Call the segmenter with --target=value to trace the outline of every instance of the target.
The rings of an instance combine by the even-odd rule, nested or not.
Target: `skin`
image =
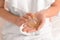
[[[41,13],[39,14],[43,15],[41,18],[46,18],[46,17],[50,18],[57,15],[60,10],[60,0],[56,0],[51,6],[49,9],[38,12],[37,13],[37,14]],[[30,29],[26,27],[24,31],[31,32],[36,31],[36,29]],[[38,28],[37,26],[38,30],[41,29],[42,25],[43,27],[44,19],[42,23]],[[54,11],[53,12],[53,10],[54,10]],[[44,14],[42,14],[42,13],[43,13]],[[39,17],[39,16],[38,15],[38,17]]]
[[[37,27],[37,30],[41,28],[44,22],[44,18],[49,17],[49,18],[57,15],[60,9],[60,0],[56,0],[51,6],[51,7],[46,10],[44,10],[40,12],[35,12],[37,13],[37,17],[39,17],[38,14],[40,14],[43,16],[40,18],[43,18],[43,21],[39,27]],[[16,16],[8,12],[7,13],[5,12],[6,13],[1,13],[1,11],[0,12],[0,16],[5,19],[19,26],[26,21],[26,17],[25,19],[23,16],[21,20],[19,16]],[[32,32],[36,31],[36,28],[34,28],[34,29],[27,26],[22,30],[28,32]],[[4,11],[3,10],[3,9],[0,9],[0,10]],[[26,16],[27,17],[30,15]],[[18,21],[16,20],[19,19]],[[54,10],[54,11],[53,12],[53,10]],[[44,14],[42,14],[42,13],[43,13]],[[28,20],[28,19],[27,18],[27,20]]]

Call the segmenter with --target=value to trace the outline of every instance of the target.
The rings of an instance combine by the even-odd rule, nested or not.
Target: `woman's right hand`
[[[28,14],[27,12],[27,14],[21,17],[18,17],[15,23],[16,23],[17,26],[20,26],[24,23],[29,20],[30,16],[29,18],[30,15],[32,19],[32,17],[31,13]]]
[[[20,26],[27,21],[25,19],[24,17],[19,17],[16,21],[16,25],[19,26]]]

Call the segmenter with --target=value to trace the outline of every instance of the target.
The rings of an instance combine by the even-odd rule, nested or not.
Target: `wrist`
[[[39,12],[46,18],[50,18],[50,14],[49,16],[50,12],[49,10],[43,10]]]
[[[20,20],[20,17],[15,17],[14,25],[15,23],[18,27],[19,25],[18,24]]]
[[[25,21],[26,20],[22,17],[18,17],[15,22],[15,23],[17,26],[21,26]]]

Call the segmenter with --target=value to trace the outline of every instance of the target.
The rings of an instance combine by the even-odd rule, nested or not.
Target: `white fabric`
[[[42,28],[40,32],[40,35],[39,36],[36,36],[36,37],[35,36],[27,36],[20,33],[19,28],[15,25],[11,23],[7,22],[5,23],[5,25],[4,25],[4,30],[2,32],[4,36],[3,38],[4,40],[54,40],[51,33],[51,29],[53,29],[51,28],[52,26],[50,25],[50,23],[48,23],[49,25]],[[13,13],[17,15],[23,15],[24,13],[29,12],[32,9],[29,6],[26,6],[29,5],[31,2],[30,0],[13,0],[13,1],[12,0],[9,0],[9,4],[7,9]],[[37,7],[37,11],[40,11],[46,9],[50,7],[50,5],[54,2],[54,0],[40,0],[38,1],[38,5],[37,5],[38,7]],[[11,1],[12,1],[12,2]],[[15,2],[16,2],[16,3]],[[14,3],[15,3],[15,4]],[[15,4],[16,4],[16,5]],[[30,10],[29,9],[30,9]],[[32,12],[32,11],[31,12]],[[49,21],[49,20],[48,20]],[[35,37],[35,38],[34,38]]]
[[[19,30],[18,26],[14,25],[15,24],[10,23],[7,21],[1,18],[0,19],[1,20],[3,20],[5,24],[4,25],[2,33],[3,35],[3,40],[53,40],[53,38],[51,32],[52,31],[51,28],[52,27],[50,21],[49,23],[49,19],[46,19],[46,22],[41,30],[39,30],[38,35],[37,33],[34,37],[34,35],[28,36],[24,35],[21,33],[20,32],[20,28]]]
[[[33,3],[32,0],[5,0],[5,6],[6,4],[8,5],[4,8],[7,10],[7,9],[13,13],[17,15],[21,15],[19,16],[23,15],[28,12],[34,12],[43,10],[49,8],[52,3],[56,1],[54,0],[33,0]],[[37,3],[36,2],[34,6],[34,1],[38,2]],[[35,7],[35,5],[36,5],[36,6]]]

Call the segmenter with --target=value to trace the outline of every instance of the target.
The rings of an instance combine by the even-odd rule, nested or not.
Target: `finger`
[[[26,32],[28,32],[29,28],[30,29],[28,25],[24,25],[23,31]]]
[[[27,32],[33,32],[37,30],[34,28],[28,27],[27,25],[26,30],[27,28]]]
[[[21,20],[16,23],[20,26],[24,23],[25,23],[25,20],[21,19],[19,19]]]
[[[45,16],[44,18],[43,14],[37,13],[36,16],[39,22],[38,27],[37,25],[37,30],[39,30],[43,27],[45,20]]]
[[[38,27],[37,30],[40,30],[43,26],[45,22],[45,20],[44,18]]]
[[[35,18],[35,14],[29,13],[28,13],[22,17],[25,17],[27,19],[31,19]]]
[[[22,30],[25,32],[29,32],[27,33],[31,32],[35,32],[37,30],[29,27],[26,27]]]
[[[27,14],[23,16],[25,19],[31,19],[31,17],[32,19],[31,14]]]
[[[28,32],[28,28],[26,27],[24,27],[23,31],[26,32]]]
[[[35,29],[29,29],[28,31],[29,33],[34,32],[37,30]]]

